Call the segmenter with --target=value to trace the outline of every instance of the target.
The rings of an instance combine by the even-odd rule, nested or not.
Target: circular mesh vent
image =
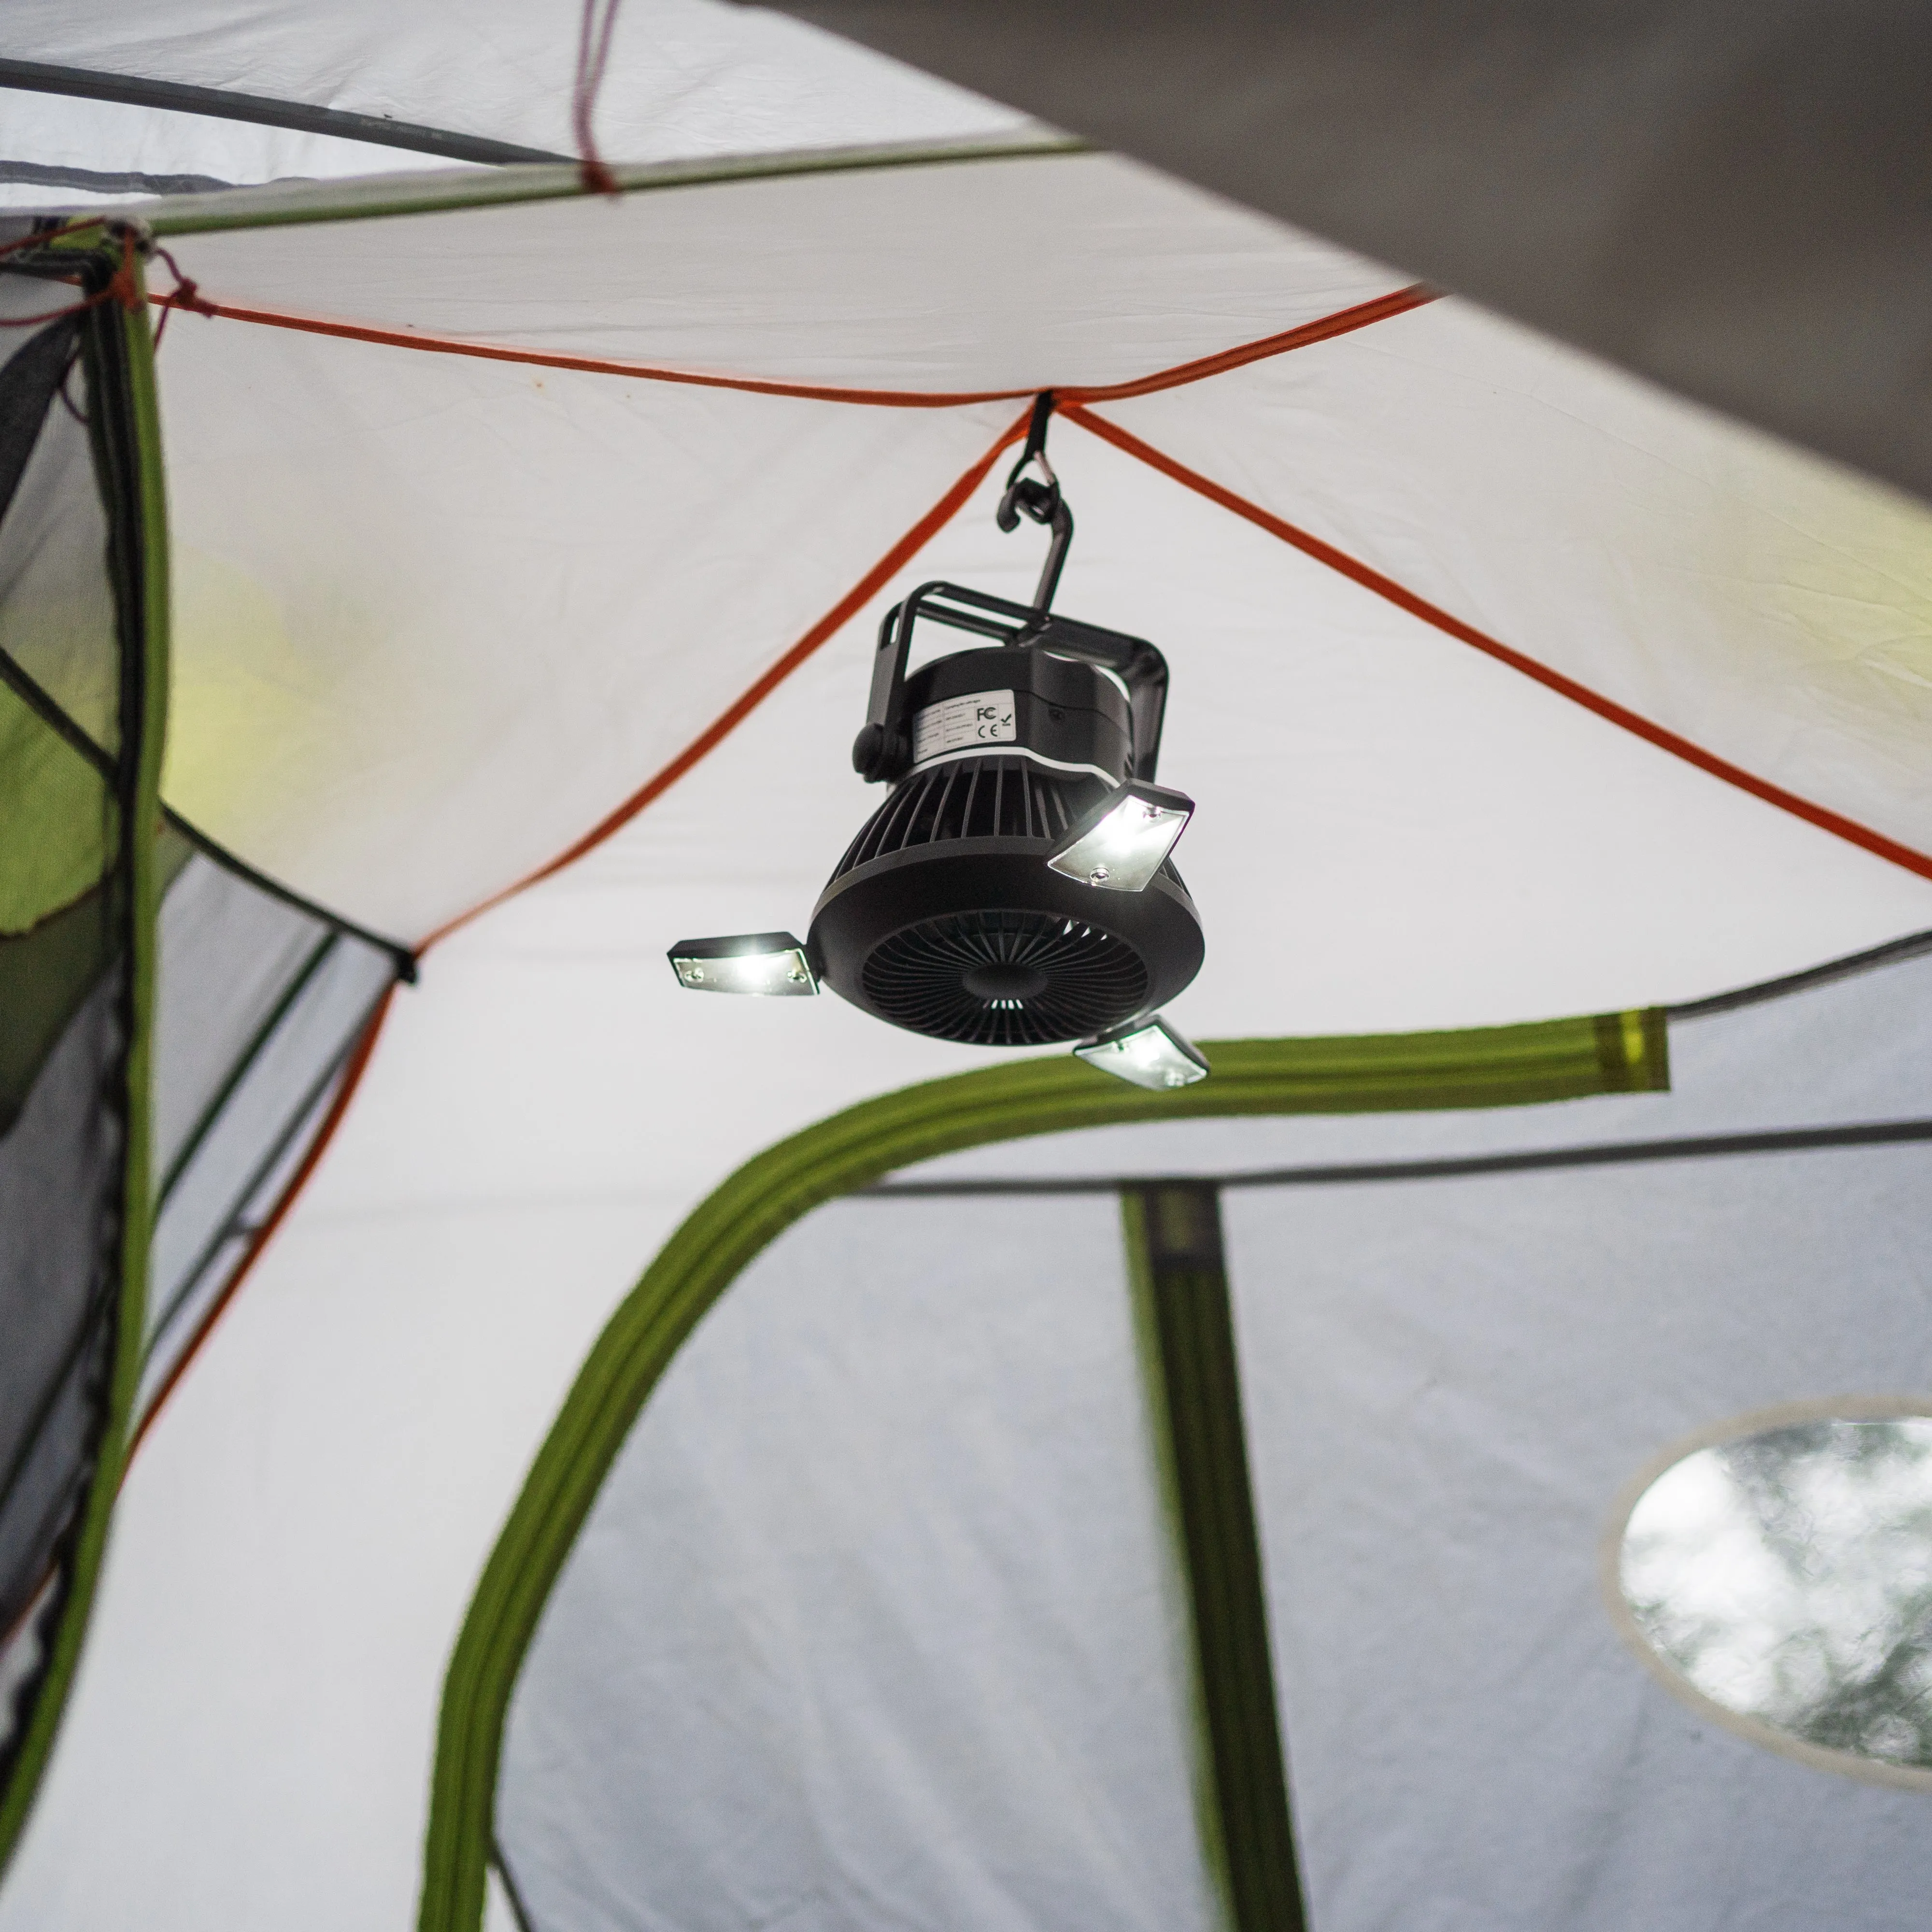
[[[1029,1046],[1082,1038],[1133,1016],[1147,999],[1148,973],[1137,950],[1113,935],[1074,920],[1035,911],[1007,910],[947,914],[926,920],[882,940],[866,962],[862,974],[865,992],[883,1016],[908,1030],[962,1042],[992,1046]]]

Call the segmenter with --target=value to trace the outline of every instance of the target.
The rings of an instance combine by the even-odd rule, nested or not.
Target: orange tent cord
[[[1193,361],[1144,378],[1109,386],[1055,388],[1056,403],[1095,402],[1126,400],[1192,383],[1287,352],[1322,342],[1423,307],[1439,298],[1437,291],[1418,283],[1255,342]]]
[[[1187,384],[1406,313],[1437,298],[1419,284],[1236,349],[1121,385],[1056,391],[1059,412],[1130,454],[1416,616],[1708,773],[1917,874],[1932,878],[1932,858],[1753,776],[1476,629],[1334,547],[1217,484],[1081,406],[1083,402],[1126,399]],[[614,834],[693,767],[842,627],[958,512],[1004,449],[1021,440],[1028,418],[1022,415],[848,594],[699,736],[621,806],[556,858],[434,931],[416,950],[420,953],[491,908],[562,869]],[[518,350],[214,304],[195,293],[184,305],[203,314],[412,348],[702,386],[879,406],[938,407],[1033,395],[1033,390],[945,394],[830,389],[658,370],[639,365]],[[173,1367],[129,1445],[128,1460],[300,1191],[346,1112],[389,1007],[386,995],[309,1152],[194,1341]]]
[[[671,370],[650,364],[505,345],[218,302],[204,296],[196,283],[183,278],[175,291],[153,298],[158,306],[220,318],[408,350],[651,381],[864,406],[910,409],[953,408],[974,403],[1030,398],[1036,388],[954,392],[867,389],[812,385]],[[1056,395],[1091,400],[1120,400],[1182,385],[1342,334],[1436,300],[1434,292],[1415,284],[1271,336],[1138,379],[1114,385],[1056,389]]]
[[[124,1484],[134,1458],[174,1389],[200,1352],[322,1159],[348,1109],[368,1064],[394,997],[395,982],[392,982],[366,1025],[362,1037],[344,1067],[336,1093],[308,1148],[268,1216],[254,1232],[248,1250],[224,1286],[187,1348],[174,1362],[137,1426],[124,1454],[120,1480]]]
[[[1932,878],[1932,858],[1829,809],[1786,791],[1479,631],[1340,550],[1183,465],[1113,423],[1073,403],[1060,412],[1125,453],[1267,532],[1407,612],[1666,752],[1771,805],[1919,876]]]
[[[622,805],[556,857],[440,927],[416,947],[417,956],[491,908],[565,868],[614,834],[706,755],[795,670],[848,622],[962,508],[1003,452],[1023,437],[1031,412],[1022,413],[842,598],[704,731]],[[330,1108],[307,1154],[192,1342],[171,1369],[138,1426],[124,1460],[123,1474],[157,1417],[302,1191],[347,1111],[394,998],[392,985],[349,1064]]]
[[[1029,419],[1023,414],[846,596],[703,733],[622,805],[559,856],[430,932],[415,949],[418,955],[488,909],[563,868],[613,835],[701,760],[796,668],[838,631],[958,512],[1004,450],[1020,439]],[[1056,399],[1126,398],[1198,381],[1251,362],[1325,340],[1411,310],[1437,298],[1434,292],[1418,284],[1252,344],[1112,388],[1055,391]],[[790,392],[874,403],[885,400],[887,392]],[[701,381],[739,387],[734,379],[665,376],[663,380]],[[945,400],[955,404],[1002,398],[959,396]],[[411,340],[411,346],[434,346],[434,338]],[[1005,399],[1034,395],[1034,390],[1004,393]],[[939,399],[920,398],[920,406]]]
[[[489,909],[561,870],[608,838],[661,795],[718,745],[794,671],[838,631],[957,514],[994,465],[1002,452],[1022,439],[1030,411],[1022,414],[842,598],[693,740],[622,803],[557,856],[434,930],[415,949],[419,956],[444,938]]]

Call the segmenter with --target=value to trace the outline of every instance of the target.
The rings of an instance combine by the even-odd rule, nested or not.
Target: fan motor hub
[[[1052,975],[1042,967],[1015,960],[1000,959],[965,968],[960,977],[964,991],[988,1004],[1004,1000],[1024,1003],[1046,992],[1052,983]]]

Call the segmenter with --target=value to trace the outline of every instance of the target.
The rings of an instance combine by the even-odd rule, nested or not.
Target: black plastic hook
[[[1046,430],[1055,400],[1052,391],[1042,391],[1035,399],[1024,452],[1011,472],[995,518],[999,529],[1009,534],[1017,528],[1022,514],[1035,523],[1051,526],[1052,542],[1034,599],[1033,609],[1042,614],[1047,613],[1057,588],[1073,532],[1073,519],[1046,452]],[[1038,479],[1024,475],[1030,466],[1036,466],[1041,475]]]

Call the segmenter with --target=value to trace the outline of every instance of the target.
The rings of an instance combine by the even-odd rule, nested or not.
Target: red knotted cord
[[[54,321],[87,311],[110,300],[116,300],[130,312],[141,306],[142,296],[134,273],[134,239],[131,232],[123,232],[122,262],[106,286],[94,295],[70,305],[24,316],[0,317],[0,328],[22,328]],[[0,254],[9,253],[33,242],[46,242],[74,230],[62,230],[24,238],[1,249]]]
[[[580,26],[572,98],[572,124],[580,161],[580,178],[584,190],[615,196],[620,190],[616,178],[597,152],[592,124],[595,107],[608,63],[614,22],[620,0],[585,0]]]
[[[202,296],[196,280],[184,274],[170,251],[156,244],[152,252],[165,262],[176,281],[173,290],[153,299],[163,309],[162,319],[154,333],[154,349],[158,353],[166,332],[168,320],[176,308],[188,309],[208,317],[215,317],[220,313],[214,304]]]
[[[87,414],[74,404],[68,392],[68,384],[75,364],[70,361],[63,374],[56,392],[59,400],[74,421],[84,428],[88,426],[90,419]]]

